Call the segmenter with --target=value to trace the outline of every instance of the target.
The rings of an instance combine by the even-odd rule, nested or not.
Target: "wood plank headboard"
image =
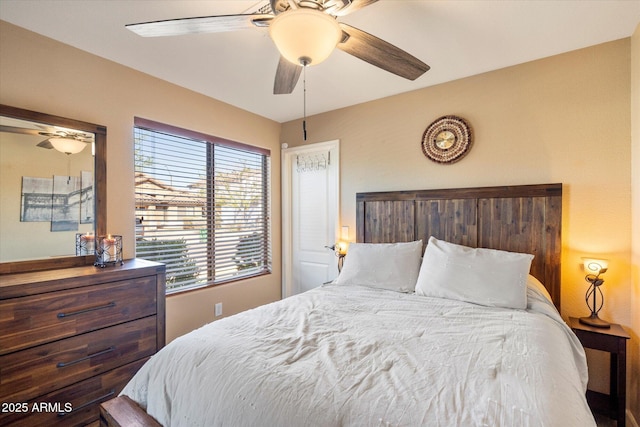
[[[374,243],[406,242],[422,239],[425,246],[430,236],[443,240],[472,247],[479,247],[529,253],[535,256],[531,268],[531,274],[542,282],[549,292],[558,310],[560,309],[561,232],[562,184],[532,185],[405,191],[358,193],[356,197],[357,211],[356,216],[357,242]]]

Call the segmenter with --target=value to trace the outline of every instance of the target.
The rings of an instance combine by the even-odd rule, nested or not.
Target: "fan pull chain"
[[[306,63],[303,63],[303,138],[305,142],[307,140],[306,121],[306,70],[307,66]]]

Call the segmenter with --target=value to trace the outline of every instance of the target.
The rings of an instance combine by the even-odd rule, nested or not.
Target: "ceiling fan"
[[[410,80],[414,80],[429,70],[429,66],[405,51],[379,38],[342,22],[338,22],[337,18],[351,13],[377,2],[379,0],[271,0],[255,13],[173,19],[125,25],[128,29],[143,37],[172,36],[199,33],[223,32],[254,28],[269,28],[270,35],[281,55],[276,72],[274,87],[274,94],[288,94],[293,91],[299,79],[303,67],[318,64],[328,57],[336,47],[341,50],[375,66]]]
[[[87,145],[92,143],[94,139],[93,134],[66,129],[44,128],[46,130],[40,130],[20,127],[16,126],[0,125],[0,132],[6,132],[18,134],[41,136],[47,137],[36,145],[39,147],[49,149],[55,149],[66,154],[76,154],[83,150]]]

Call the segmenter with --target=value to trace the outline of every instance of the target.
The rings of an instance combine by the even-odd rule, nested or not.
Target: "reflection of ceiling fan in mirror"
[[[39,147],[49,149],[54,149],[66,154],[75,154],[80,152],[89,144],[93,143],[94,139],[94,134],[74,130],[56,127],[47,127],[36,124],[35,126],[43,130],[0,124],[0,132],[5,132],[19,134],[41,136],[47,137],[36,145]]]
[[[406,52],[385,41],[336,19],[377,2],[377,0],[272,0],[266,1],[255,13],[174,19],[133,24],[125,26],[130,30],[143,37],[172,36],[199,33],[225,32],[253,28],[268,27],[270,35],[281,55],[275,77],[274,94],[287,94],[292,92],[296,85],[303,66],[316,65],[328,57],[336,47],[343,51],[382,69],[410,80],[414,80],[430,69],[428,65]]]

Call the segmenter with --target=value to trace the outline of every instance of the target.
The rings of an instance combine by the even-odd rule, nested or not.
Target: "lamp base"
[[[601,319],[596,315],[598,314],[593,314],[589,317],[583,317],[579,318],[579,322],[587,325],[599,328],[610,328],[611,325],[607,322]]]

